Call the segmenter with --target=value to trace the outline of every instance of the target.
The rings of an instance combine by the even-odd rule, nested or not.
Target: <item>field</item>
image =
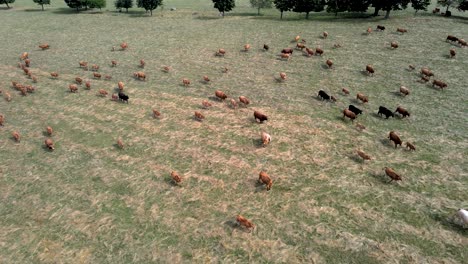
[[[413,16],[412,10],[393,13],[390,20],[314,14],[306,21],[301,14],[286,13],[282,22],[276,10],[266,10],[261,17],[244,0],[224,18],[218,17],[209,0],[167,0],[163,12],[159,9],[150,17],[134,8],[128,14],[115,12],[111,0],[102,12],[90,11],[77,14],[61,1],[55,1],[43,12],[32,1],[18,0],[10,10],[0,9],[2,49],[0,56],[0,113],[6,117],[0,132],[0,263],[205,263],[210,262],[301,263],[467,263],[468,230],[452,223],[451,217],[457,209],[468,207],[468,103],[467,74],[468,50],[444,41],[448,34],[468,38],[468,16],[455,11],[456,17],[446,18],[425,13]],[[23,51],[30,53],[32,73],[39,78],[36,93],[22,96],[11,86],[11,80],[30,85],[32,81],[16,66]],[[297,49],[289,62],[280,60],[278,54],[282,48],[294,46],[293,39],[297,34],[307,40],[307,46],[325,49],[324,56],[305,57]],[[428,67],[449,86],[443,90],[418,82],[421,67]],[[216,89],[223,90],[231,99],[243,95],[251,99],[251,106],[235,108],[213,98]],[[100,88],[114,94],[118,81],[124,81],[130,104],[111,101],[109,97],[96,96]],[[411,118],[382,118],[376,114],[380,104],[392,110],[401,105],[410,111]],[[418,147],[415,152],[393,147],[387,136],[393,130]],[[100,65],[100,73],[112,75],[112,80],[95,80],[91,72],[79,68],[79,60]],[[365,110],[354,123],[342,119],[342,112],[351,103]],[[91,81],[93,87],[88,91],[80,85],[78,93],[69,93],[68,86],[78,76]],[[256,182],[260,170],[265,170],[275,181],[270,192]],[[45,126],[54,127],[55,152],[44,148]],[[242,214],[257,226],[250,232],[235,225],[236,214]],[[139,59],[146,59],[147,81],[134,80],[132,73],[139,70]],[[383,169],[387,165],[402,175],[403,181],[390,183]],[[336,103],[318,100],[317,93],[321,89],[337,97]],[[254,109],[266,113],[270,119],[261,125],[253,120]],[[273,137],[268,147],[261,147],[260,134],[263,130]],[[177,171],[184,178],[180,186],[172,184],[170,171]],[[384,24],[388,30],[365,35],[366,28]],[[374,160],[364,162],[355,154],[357,149],[365,150]],[[354,99],[358,91],[369,96],[369,104],[363,104]],[[202,112],[207,118],[201,123],[193,119],[194,110]],[[376,72],[372,78],[364,72],[366,64],[373,64]],[[400,85],[408,87],[412,93],[404,98],[398,92]],[[126,51],[110,51],[124,41],[130,45]],[[214,105],[210,110],[201,109],[201,101],[207,99]],[[20,144],[11,139],[13,130],[22,134]],[[220,47],[228,50],[225,57],[213,56]],[[162,113],[162,119],[152,118],[153,107]],[[325,59],[334,60],[334,69],[326,69]],[[396,27],[408,28],[408,34],[396,34]],[[397,41],[401,47],[394,50],[389,48],[390,41]],[[120,136],[126,147],[120,150],[115,143]],[[281,71],[289,77],[284,83],[277,80]],[[50,43],[51,49],[42,51],[38,44]],[[450,47],[458,52],[454,59],[448,58]],[[206,74],[213,80],[207,85],[200,80]],[[182,77],[192,80],[189,87],[182,86]],[[13,96],[9,103],[3,97],[6,90]],[[346,97],[340,90],[346,86],[352,93]],[[246,43],[253,45],[249,52],[241,51]],[[319,37],[325,29],[330,35],[326,40]],[[367,126],[364,131],[356,129],[356,122]],[[164,64],[172,67],[168,74],[161,70]],[[118,60],[118,67],[110,67],[110,60]],[[266,52],[261,49],[265,42],[272,48]],[[49,72],[60,73],[58,79],[51,78]],[[415,71],[408,70],[409,63],[417,66]],[[338,42],[342,48],[332,48]]]

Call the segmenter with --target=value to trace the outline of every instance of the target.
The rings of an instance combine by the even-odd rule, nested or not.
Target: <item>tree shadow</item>
[[[40,12],[45,11],[43,12],[47,11],[47,9],[43,10],[40,8],[38,9],[25,9],[22,11],[27,12]]]

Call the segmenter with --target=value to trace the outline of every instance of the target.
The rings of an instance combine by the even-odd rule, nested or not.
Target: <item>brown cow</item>
[[[273,181],[272,181],[270,177],[265,171],[261,171],[259,174],[259,179],[257,180],[261,183],[266,185],[266,190],[269,191],[271,189]]]
[[[291,56],[290,54],[286,53],[282,53],[281,56],[282,59],[289,60]]]
[[[402,33],[407,33],[407,30],[403,28],[397,28],[397,32]]]
[[[250,104],[250,100],[244,96],[239,96],[239,100],[244,106],[248,106],[246,105]]]
[[[184,86],[186,86],[186,87],[190,85],[191,83],[189,79],[183,78],[182,81]]]
[[[245,44],[244,47],[244,51],[247,51],[245,52],[250,51],[248,50],[252,47],[251,46],[250,44]]]
[[[21,60],[23,60],[27,59],[29,55],[28,52],[23,52],[20,57]]]
[[[368,74],[373,76],[373,75],[375,71],[372,65],[368,64],[370,65],[366,65],[366,71]]]
[[[140,80],[146,80],[146,76],[144,72],[134,72],[133,75],[134,77]]]
[[[399,47],[398,43],[396,41],[392,41],[390,44],[391,48],[395,49]]]
[[[47,125],[46,130],[47,134],[50,136],[52,136],[53,132],[53,131],[52,127],[48,126]]]
[[[46,147],[50,150],[54,150],[55,148],[54,149],[54,144],[52,140],[53,139],[48,139],[50,138],[47,139],[46,138],[44,142]]]
[[[145,67],[145,61],[146,60],[142,59],[140,61],[140,67],[143,68]]]
[[[268,117],[264,114],[258,111],[254,111],[254,117],[256,122],[258,122],[263,123],[263,122],[268,120]]]
[[[124,89],[124,83],[121,81],[118,82],[118,87],[120,91],[123,91]]]
[[[12,131],[12,136],[16,142],[20,142],[21,137],[20,136],[19,132],[15,131],[13,133]]]
[[[104,89],[100,89],[99,91],[99,95],[103,97],[107,96],[108,94],[109,93],[105,90]]]
[[[206,109],[210,108],[210,107],[213,105],[206,100],[203,100],[202,103],[202,107]]]
[[[343,112],[343,118],[347,117],[353,122],[356,117],[357,117],[355,113],[347,109],[344,109]]]
[[[402,107],[398,106],[396,110],[395,109],[394,113],[398,113],[397,112],[402,115],[403,118],[407,116],[410,117],[410,113],[405,109]]]
[[[203,81],[206,83],[210,82],[210,78],[206,75],[203,76]]]
[[[317,47],[315,51],[315,54],[321,56],[323,55],[324,51],[324,50],[318,47]]]
[[[398,135],[393,131],[392,130],[389,134],[388,138],[392,141],[394,142],[395,146],[396,149],[398,145],[402,146],[402,141]]]
[[[433,72],[431,71],[427,68],[422,68],[421,71],[422,76],[426,76],[431,77],[429,76],[434,76]]]
[[[436,86],[437,86],[441,89],[448,87],[446,86],[448,85],[444,82],[440,80],[434,80],[433,83],[433,87]]]
[[[84,61],[80,61],[79,64],[81,68],[86,68],[88,64],[88,62]]]
[[[82,78],[78,77],[76,77],[75,80],[77,84],[81,85],[83,80]]]
[[[328,32],[324,31],[322,34],[322,35],[325,40],[328,36],[329,35]]]
[[[85,83],[85,87],[88,89],[92,88],[91,87],[91,82],[90,81],[86,81]]]
[[[369,155],[364,152],[360,150],[357,150],[357,154],[364,160],[371,160],[371,159],[370,155]]]
[[[124,149],[124,144],[121,138],[119,137],[117,140],[117,144],[120,149]]]
[[[404,86],[400,86],[400,93],[404,95],[405,96],[409,95],[410,93],[409,89]]]
[[[112,67],[118,66],[117,65],[117,61],[116,60],[112,60],[111,63]]]
[[[282,79],[283,81],[287,79],[287,77],[286,73],[282,72],[280,74],[281,81]]]
[[[384,169],[387,176],[389,176],[391,179],[389,183],[393,181],[400,181],[402,180],[401,176],[396,173],[392,168],[386,167]]]
[[[368,97],[361,93],[358,93],[356,97],[358,99],[364,103],[367,103],[368,101]]]
[[[326,63],[328,67],[328,68],[332,68],[333,64],[333,61],[329,59],[327,59]]]
[[[171,177],[175,185],[176,184],[180,184],[182,182],[182,178],[177,172],[173,171],[171,173]]]
[[[314,55],[314,50],[306,47],[306,53],[308,57],[309,55],[309,57]]]
[[[58,73],[56,72],[51,72],[50,74],[52,78],[57,78],[58,77]]]
[[[5,119],[3,115],[1,113],[0,116],[0,126],[3,126],[4,124]]]
[[[159,119],[161,118],[161,114],[158,110],[154,109],[152,109],[153,113],[153,117]]]
[[[405,142],[407,143],[405,144],[407,148],[411,151],[415,151],[416,149],[415,145],[409,142]]]
[[[94,72],[93,74],[94,78],[100,79],[102,76],[100,73]]]
[[[237,223],[242,226],[246,228],[251,231],[251,230],[255,228],[255,226],[252,222],[248,220],[244,217],[242,215],[238,215],[236,218]]]
[[[220,99],[223,100],[225,100],[227,97],[227,95],[223,92],[219,90],[216,90],[215,92],[215,96]]]
[[[264,132],[262,132],[261,135],[262,142],[264,147],[270,143],[271,141],[271,137],[268,133]]]
[[[450,49],[450,58],[454,58],[456,56],[456,52],[455,49]]]
[[[195,111],[194,115],[195,119],[199,121],[203,121],[204,118],[205,120],[205,116],[201,113],[197,111]]]
[[[39,45],[39,49],[40,48],[43,50],[49,49],[50,47],[50,45],[46,43]]]
[[[350,93],[350,92],[347,88],[343,88],[342,91],[345,95],[349,95]]]
[[[95,64],[93,64],[92,67],[92,71],[98,71],[99,70],[99,66]]]
[[[76,84],[70,84],[69,87],[70,92],[75,93],[78,91],[78,88]]]
[[[219,48],[221,49],[218,49],[217,53],[216,51],[216,56],[224,56],[226,52],[225,49]]]
[[[125,42],[124,42],[120,44],[120,46],[122,50],[126,50],[128,48],[128,44]]]
[[[231,98],[230,100],[231,106],[232,108],[237,109],[238,108],[238,104],[237,101]]]

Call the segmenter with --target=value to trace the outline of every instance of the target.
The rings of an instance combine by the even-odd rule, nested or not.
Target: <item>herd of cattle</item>
[[[301,51],[304,55],[309,57],[314,55],[323,56],[324,50],[318,47],[314,49],[307,47],[307,42],[298,35],[295,39],[296,47],[282,49],[279,58],[289,61],[295,49]],[[19,68],[35,83],[39,80],[31,71],[31,60],[28,52],[23,52],[20,57]],[[403,118],[411,116],[408,110],[400,106],[393,111],[384,106],[379,106],[377,114],[386,118],[393,117],[398,113]],[[343,110],[343,118],[349,118],[352,122],[365,112],[358,107],[352,104]],[[117,94],[111,94],[111,100],[129,103],[130,97],[124,93],[125,87],[124,83],[119,81],[116,88]],[[68,88],[71,93],[76,93],[84,82],[84,89],[91,90],[91,80],[85,81],[80,77],[76,77]],[[12,86],[24,96],[35,91],[36,87],[32,85],[24,85],[12,80]],[[99,79],[103,76],[99,72],[99,66],[94,64],[89,67],[87,61],[80,61],[79,66],[85,70],[93,70],[93,78]],[[258,181],[265,185],[268,192],[272,187],[273,181],[265,171],[260,171]],[[55,148],[52,138],[53,132],[52,127],[48,126],[46,132],[48,136],[44,141],[44,146],[52,152]],[[251,101],[244,96],[239,96],[239,102],[230,98],[231,107],[236,108],[241,105],[247,108]],[[385,166],[384,171],[391,181],[401,181],[403,177],[391,168]],[[238,224],[250,230],[256,226],[240,214],[236,218]],[[428,82],[435,74],[428,68],[421,68],[421,82]],[[394,144],[395,148],[402,145],[402,141],[395,131],[390,131],[388,137]],[[323,90],[318,91],[318,97],[323,100],[337,102],[337,97],[328,94]],[[258,111],[253,111],[255,122],[262,123],[269,120],[267,115]],[[455,43],[462,47],[466,47],[467,43],[462,39],[449,35],[446,40]],[[357,93],[355,101],[365,105],[370,99],[362,93]],[[180,184],[184,179],[176,171],[172,171],[171,178],[175,184]],[[265,148],[271,141],[271,136],[265,132],[261,132],[262,143]],[[146,82],[147,78],[143,71],[133,72],[133,78]],[[442,89],[448,86],[444,81],[434,79],[432,85]],[[217,90],[214,95],[221,101],[225,101],[228,97],[223,91]],[[356,154],[364,160],[370,160],[371,156],[358,149]],[[365,72],[372,77],[376,71],[372,65],[366,65]],[[194,119],[201,122],[205,119],[205,115],[195,110]],[[399,91],[404,97],[410,95],[410,90],[402,85]],[[12,131],[12,137],[16,142],[20,142],[21,138],[19,131]],[[6,101],[11,101],[11,94],[7,91],[0,90]],[[226,50],[222,48],[215,52],[215,56],[225,56]],[[415,144],[406,141],[406,147],[410,150],[416,151]],[[201,106],[205,109],[209,108],[213,105],[204,99]],[[281,72],[278,81],[287,81],[286,73]],[[161,114],[157,109],[153,109],[153,118],[160,118]],[[329,58],[325,63],[329,69],[333,69],[333,62]],[[181,81],[184,86],[191,86],[191,81],[185,78]],[[103,89],[99,89],[98,95],[105,97],[109,94]],[[123,149],[124,145],[122,138],[117,138],[117,145]],[[60,74],[56,72],[50,72],[51,79],[57,79]],[[0,126],[4,126],[5,116],[0,113]],[[350,94],[349,89],[343,87],[342,92],[345,97]],[[38,47],[45,51],[51,47],[47,44],[43,44]],[[121,50],[126,50],[129,46],[125,42],[120,45]],[[450,49],[450,59],[456,56],[456,50]],[[162,71],[171,72],[171,66],[163,66]],[[115,59],[110,62],[111,67],[115,67],[119,64]],[[201,78],[206,83],[210,83],[210,78],[206,75]],[[398,28],[397,32],[402,34],[407,33],[406,29]],[[324,31],[321,37],[325,40],[330,34]],[[385,31],[384,26],[378,25],[376,31]],[[143,69],[147,63],[142,59],[139,66]],[[252,47],[247,43],[243,49],[247,52]],[[398,43],[392,41],[391,48],[398,48]],[[263,47],[266,52],[271,48],[265,43]],[[357,124],[357,128],[366,129],[362,124]],[[372,34],[372,28],[367,28],[367,34]],[[414,70],[415,66],[409,64],[409,70]],[[110,80],[112,76],[104,75],[105,79]],[[335,44],[334,48],[339,48],[342,44]],[[227,72],[229,68],[224,68],[223,72]],[[117,50],[113,46],[112,51]]]

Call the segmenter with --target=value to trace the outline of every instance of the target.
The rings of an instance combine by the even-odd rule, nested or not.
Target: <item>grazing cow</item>
[[[180,184],[182,182],[182,178],[181,177],[177,172],[173,171],[171,173],[171,177],[175,185],[176,184]]]
[[[144,81],[146,80],[146,76],[144,72],[134,72],[133,75],[134,77],[140,80],[144,80]]]
[[[222,70],[223,73],[227,73],[229,70],[230,69],[224,66]]]
[[[364,152],[360,150],[357,150],[357,154],[364,160],[371,160],[371,159],[370,155],[369,155]]]
[[[202,107],[206,109],[210,108],[212,105],[211,103],[206,100],[203,100],[202,103]]]
[[[426,76],[429,77],[434,76],[433,72],[431,71],[427,68],[422,68],[421,71],[422,76]]]
[[[51,72],[50,74],[52,78],[58,78],[58,73],[56,72]]]
[[[142,59],[140,61],[140,67],[143,68],[145,67],[145,61],[146,60]]]
[[[99,90],[99,95],[104,97],[108,95],[108,92],[106,90],[102,89]]]
[[[244,106],[248,106],[246,105],[250,104],[250,100],[244,96],[239,96],[239,100]]]
[[[82,78],[78,77],[76,77],[75,80],[77,84],[81,85],[83,80]]]
[[[35,76],[31,76],[32,81],[33,83],[37,83],[38,82],[38,78]]]
[[[44,143],[46,147],[50,150],[54,150],[55,148],[54,149],[54,144],[52,140],[53,139],[51,139],[47,138],[49,139],[45,139]]]
[[[254,115],[255,121],[262,123],[263,123],[263,122],[268,120],[268,117],[264,114],[258,111],[254,111]]]
[[[98,71],[99,70],[99,66],[95,64],[93,64],[92,67],[92,71]]]
[[[227,97],[227,95],[223,92],[219,90],[216,90],[215,92],[215,96],[221,100],[225,100]]]
[[[249,230],[251,230],[255,228],[255,226],[252,222],[248,220],[244,217],[241,215],[237,215],[236,220],[238,225],[242,226],[248,229]]]
[[[404,95],[405,96],[409,95],[410,93],[409,89],[404,86],[400,86],[400,93]]]
[[[86,68],[88,64],[89,63],[85,61],[81,61],[79,62],[80,68]]]
[[[221,49],[218,49],[217,53],[216,51],[216,56],[224,56],[226,52],[224,49],[220,48]]]
[[[75,93],[78,91],[78,88],[76,84],[70,84],[69,87],[70,92]]]
[[[463,209],[459,209],[455,215],[454,217],[457,217],[459,219],[458,222],[459,224],[463,226],[463,227],[468,226],[468,210]]]
[[[396,173],[392,168],[386,167],[384,169],[387,176],[389,176],[391,179],[389,183],[393,181],[400,181],[402,180],[401,176]]]
[[[293,49],[291,48],[286,48],[282,49],[281,53],[286,54],[292,54],[293,53]]]
[[[9,102],[11,101],[11,96],[9,92],[7,91],[5,91],[4,96],[6,101]]]
[[[315,54],[321,56],[323,55],[324,51],[323,49],[317,47],[315,51]]]
[[[468,45],[466,41],[463,39],[458,39],[458,42],[461,47],[466,47]]]
[[[294,39],[294,41],[298,42],[300,40],[300,36],[298,34]]]
[[[402,115],[403,119],[405,117],[410,117],[410,113],[405,109],[402,107],[398,106],[394,113],[398,113]]]
[[[307,47],[302,43],[297,43],[296,46],[296,48],[301,50],[301,51]]]
[[[16,142],[20,142],[21,137],[20,136],[19,132],[15,131],[13,133],[12,131],[12,136]]]
[[[356,119],[357,115],[351,111],[347,109],[344,109],[343,112],[343,118],[348,117],[353,123],[354,119]]]
[[[325,40],[328,36],[329,35],[328,32],[324,31],[322,34],[322,35]]]
[[[349,89],[345,88],[342,89],[343,94],[347,95],[351,94],[350,93]]]
[[[373,28],[369,27],[366,32],[368,33],[366,34],[371,34],[372,33],[372,29]]]
[[[366,65],[366,71],[368,74],[373,76],[373,75],[375,71],[372,65],[368,64],[370,65]]]
[[[384,31],[385,30],[385,26],[377,25],[377,26],[376,30],[380,31]]]
[[[123,91],[124,89],[124,83],[121,81],[118,82],[118,87],[120,91]]]
[[[407,149],[409,149],[411,151],[415,151],[416,149],[415,145],[409,142],[406,142],[405,144]]]
[[[1,113],[0,115],[0,126],[3,126],[5,119],[3,115]]]
[[[27,92],[31,93],[35,92],[36,88],[35,86],[30,85],[26,85],[25,87]]]
[[[397,32],[402,33],[407,33],[407,30],[403,28],[397,28]]]
[[[186,85],[186,87],[190,85],[191,83],[189,79],[183,78],[182,82],[185,87]]]
[[[456,42],[460,39],[452,35],[448,35],[446,39],[446,41]]]
[[[287,79],[287,77],[286,73],[282,72],[280,74],[281,81],[282,79],[283,81]]]
[[[103,77],[107,80],[111,80],[112,78],[112,76],[110,75],[106,75]]]
[[[252,47],[251,46],[250,44],[245,44],[244,47],[244,51],[247,51],[245,52],[250,51],[248,50]]]
[[[333,65],[333,61],[329,59],[327,59],[326,64],[330,70],[330,67],[331,69]]]
[[[102,76],[100,73],[94,72],[93,74],[94,78],[100,79]]]
[[[125,42],[124,42],[120,44],[120,46],[122,50],[126,50],[128,48],[128,44]]]
[[[292,54],[284,53],[283,53],[280,55],[282,60],[283,59],[284,59],[288,61],[290,59],[291,55]]]
[[[85,83],[85,87],[88,89],[92,88],[91,87],[91,82],[90,81],[86,81]]]
[[[426,83],[431,80],[430,79],[430,78],[426,76],[422,76],[420,82]]]
[[[268,133],[264,132],[262,132],[261,135],[262,142],[264,147],[270,143],[271,141],[271,137]]]
[[[39,44],[39,48],[41,48],[43,50],[49,49],[50,48],[49,44],[45,43],[40,45]]]
[[[113,101],[117,101],[119,99],[117,94],[112,94],[111,99]]]
[[[454,58],[456,56],[456,52],[455,49],[450,49],[450,58]]]
[[[112,68],[113,67],[117,66],[117,61],[116,60],[112,60],[111,63]]]
[[[205,116],[201,113],[197,111],[195,111],[194,114],[195,119],[199,121],[203,121],[204,118],[205,120]]]
[[[160,119],[161,118],[161,114],[158,110],[154,109],[152,109],[154,119],[155,118]]]
[[[361,93],[358,93],[356,97],[356,99],[357,99],[363,102],[363,103],[367,103],[368,101],[368,97]]]
[[[395,41],[393,41],[390,43],[391,47],[391,48],[395,49],[399,47],[398,43]]]
[[[411,63],[408,67],[410,71],[415,70],[415,66],[412,64]]]
[[[28,52],[23,52],[20,57],[21,60],[23,60],[27,59],[29,55]]]
[[[394,117],[394,113],[390,110],[387,108],[383,106],[380,106],[378,111],[378,115],[382,115],[382,114],[386,116],[386,120],[387,119],[391,116],[392,117]]]
[[[119,92],[118,94],[119,100],[120,100],[127,103],[128,105],[129,96],[123,93],[124,92]]]
[[[269,50],[269,45],[265,44],[264,43],[263,48],[266,52],[267,51]]]
[[[309,57],[314,55],[314,50],[306,47],[305,49],[306,51],[307,56],[309,56]]]
[[[273,181],[272,181],[270,177],[265,171],[261,171],[259,174],[259,179],[257,180],[261,183],[266,185],[266,190],[269,191],[271,189]]]
[[[120,149],[124,149],[124,145],[123,140],[119,137],[117,140],[117,145],[118,145]]]
[[[325,91],[321,90],[320,90],[318,94],[318,98],[319,97],[323,100],[329,100],[336,101],[336,98],[332,96],[329,96]]]
[[[356,127],[361,130],[365,130],[367,128],[365,126],[359,123],[358,124],[357,122]]]
[[[46,130],[47,134],[50,136],[52,136],[53,132],[53,131],[52,127],[48,126],[47,125]]]
[[[336,43],[332,46],[335,48],[340,48],[343,46],[339,43]]]
[[[24,62],[26,67],[30,67],[31,61],[30,59],[26,59]]]
[[[170,66],[163,66],[163,69],[162,70],[167,73],[170,72],[171,68]]]
[[[362,114],[362,110],[361,110],[353,105],[349,105],[348,107],[348,111],[349,110],[355,114],[356,116],[360,114]]]
[[[237,101],[231,98],[230,100],[231,106],[233,109],[237,109],[238,108],[238,104]]]
[[[433,87],[436,86],[437,86],[441,89],[448,87],[446,86],[448,85],[444,82],[440,80],[434,80],[433,83]]]
[[[203,76],[203,81],[206,83],[210,82],[210,78],[206,75]]]
[[[388,138],[392,141],[394,142],[395,146],[396,149],[398,145],[402,146],[402,141],[398,135],[393,131],[392,130],[389,134]]]

